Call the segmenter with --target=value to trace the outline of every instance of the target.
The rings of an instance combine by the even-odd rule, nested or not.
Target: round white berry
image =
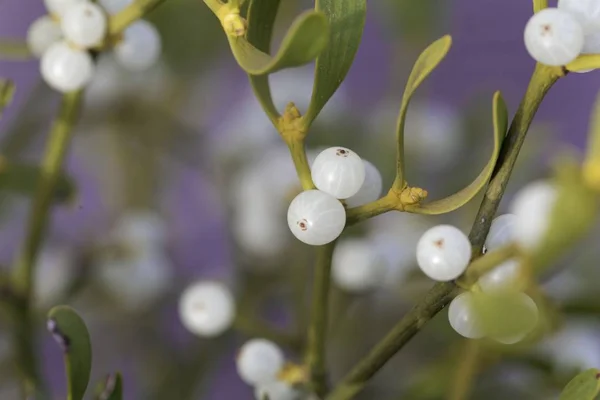
[[[233,296],[227,287],[219,283],[206,281],[195,283],[190,286],[182,293],[179,303],[179,312],[180,318],[184,326],[191,332],[199,336],[208,337],[213,337],[222,333],[230,327],[235,316],[235,302]]]
[[[123,40],[114,47],[114,51],[116,59],[123,67],[133,71],[141,71],[149,68],[157,62],[160,56],[161,50],[161,39],[158,31],[152,24],[146,21],[140,20],[130,25],[124,32]]]
[[[296,196],[289,206],[287,217],[288,225],[293,234],[301,241],[310,245],[324,245],[336,239],[342,232],[345,226],[346,218],[345,210],[342,204],[334,197],[324,192],[317,190],[309,190],[303,192]]]
[[[83,48],[89,48],[101,44],[106,34],[107,28],[107,17],[103,9],[95,3],[87,1],[80,2],[68,8],[64,13],[61,19],[61,28],[66,40],[76,46]]]
[[[363,159],[365,171],[365,177],[364,182],[357,193],[346,200],[347,207],[355,207],[363,205],[378,199],[381,194],[383,184],[381,175],[378,169],[370,162]]]
[[[299,400],[302,398],[300,392],[296,389],[291,386],[287,383],[282,381],[274,381],[259,385],[255,387],[255,400]]]
[[[574,16],[581,26],[585,34],[589,34],[595,32],[600,31],[600,2],[597,0],[558,0],[558,9],[565,11]]]
[[[32,54],[40,58],[46,50],[53,44],[62,39],[62,32],[58,23],[49,16],[47,15],[39,18],[32,23],[29,28],[27,34],[27,41],[28,47]]]
[[[469,263],[471,256],[471,246],[469,241],[465,234],[454,226],[446,225],[438,225],[428,230],[422,235],[417,244],[417,261],[419,266],[424,273],[431,278],[438,281],[449,281],[457,278],[464,272]]]
[[[452,300],[448,309],[448,316],[451,327],[460,335],[471,339],[478,339],[485,336],[483,328],[478,320],[473,303],[473,296],[471,292],[464,292]]]
[[[237,371],[243,381],[253,386],[274,381],[277,379],[277,375],[283,367],[285,362],[285,358],[281,349],[274,343],[265,339],[252,339],[245,343],[239,350],[236,360]]]
[[[537,325],[539,317],[539,311],[537,306],[533,300],[529,296],[524,293],[517,293],[520,310],[515,310],[518,314],[525,315],[527,317],[522,319],[522,324],[518,327],[519,331],[509,336],[499,337],[493,337],[494,340],[504,344],[513,344],[518,342],[525,338],[535,327]]]
[[[105,9],[107,13],[111,14],[115,14],[119,12],[132,3],[132,0],[99,0],[98,3]]]
[[[54,44],[42,55],[40,68],[42,76],[48,85],[61,92],[69,92],[78,90],[82,88],[90,82],[93,76],[95,68],[92,58],[86,51],[78,50],[70,47],[66,42],[62,41]]]
[[[52,14],[57,15],[55,16],[61,17],[66,11],[68,9],[74,5],[81,2],[88,1],[86,0],[44,0],[45,5],[47,10]]]
[[[524,34],[525,45],[530,55],[537,61],[543,64],[554,66],[562,66],[574,60],[580,53],[583,47],[584,41],[584,35],[583,30],[577,20],[570,14],[564,11],[554,8],[547,8],[533,15],[530,19],[526,26]]]
[[[332,260],[332,277],[335,283],[341,288],[350,292],[364,292],[375,288],[381,285],[388,269],[385,259],[376,252],[376,248],[370,241],[363,239],[346,239],[339,242],[336,246]]]
[[[512,214],[505,214],[495,218],[492,222],[490,229],[485,242],[486,251],[493,251],[507,245],[514,240],[514,234],[513,232],[517,217]]]
[[[520,276],[521,270],[520,262],[517,260],[509,260],[499,265],[479,278],[478,282],[483,292],[488,292],[504,290],[516,289],[516,285]]]
[[[357,154],[346,148],[340,147],[331,147],[321,152],[315,159],[312,165],[312,180],[317,188],[339,199],[346,199],[358,193],[365,180],[366,173],[364,164],[361,159]]]
[[[548,228],[552,210],[554,206],[557,196],[557,191],[555,186],[545,181],[538,181],[530,184],[519,191],[516,195],[511,206],[512,213],[516,215],[517,219],[514,228],[514,236],[516,241],[524,248],[528,250],[533,250],[539,245],[545,234]]]

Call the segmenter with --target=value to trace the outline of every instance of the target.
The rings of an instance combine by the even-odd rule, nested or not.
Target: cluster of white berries
[[[516,195],[511,207],[512,213],[499,216],[492,223],[485,245],[486,251],[494,251],[510,243],[516,243],[525,251],[534,251],[541,245],[548,228],[552,210],[557,197],[556,187],[544,180],[529,184]],[[417,246],[417,261],[423,272],[433,279],[440,281],[448,281],[458,278],[468,266],[471,256],[471,248],[468,238],[457,228],[447,225],[439,225],[428,230],[421,238]],[[477,318],[472,303],[474,295],[470,292],[465,292],[452,301],[449,310],[450,325],[461,335],[470,338],[480,338],[486,336]],[[491,271],[479,278],[477,287],[484,293],[491,294],[509,290],[520,290],[518,283],[522,273],[519,261],[515,259],[510,259],[499,265]],[[534,327],[538,312],[535,304],[531,298],[523,293],[518,293],[519,302],[531,313],[530,323],[519,335],[494,339],[507,344],[519,342]]]
[[[558,7],[543,9],[532,16],[526,26],[524,34],[525,45],[530,55],[540,63],[552,66],[561,66],[569,63],[581,54],[595,54],[600,53],[600,0],[558,0]]]
[[[322,245],[332,242],[341,234],[345,226],[346,220],[345,208],[339,200],[345,200],[349,206],[357,206],[378,199],[382,188],[381,177],[377,169],[370,163],[361,159],[357,154],[346,148],[340,147],[331,147],[319,153],[312,164],[311,173],[313,182],[317,189],[305,191],[294,198],[288,209],[287,219],[290,230],[301,241],[310,245]]]
[[[285,355],[279,346],[271,341],[260,338],[248,340],[241,348],[237,354],[236,363],[238,373],[242,380],[249,385],[255,387],[255,396],[256,400],[263,400],[267,398],[270,400],[296,400],[300,398],[300,392],[290,384],[282,379],[281,375],[286,365]]]
[[[132,0],[101,0],[97,3],[87,0],[44,0],[50,15],[42,16],[32,23],[28,31],[27,38],[28,47],[33,54],[41,59],[40,68],[43,79],[53,88],[61,92],[68,92],[81,89],[92,80],[95,70],[95,62],[90,51],[99,48],[104,44],[108,31],[108,14],[116,13],[126,7]],[[139,20],[133,23],[123,32],[123,36],[113,48],[116,60],[125,68],[135,71],[147,69],[157,61],[160,55],[161,45],[160,37],[155,27],[146,21]]]

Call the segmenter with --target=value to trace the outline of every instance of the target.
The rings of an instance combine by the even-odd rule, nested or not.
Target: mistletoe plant
[[[256,388],[256,398],[275,400],[306,398],[341,400],[354,398],[388,361],[398,353],[436,314],[449,305],[449,322],[456,332],[469,339],[487,338],[510,345],[540,335],[539,314],[546,304],[537,282],[546,269],[591,230],[600,210],[600,101],[596,108],[584,162],[566,156],[556,162],[554,178],[532,183],[515,196],[511,214],[495,217],[520,151],[539,106],[553,85],[570,74],[600,68],[600,4],[599,0],[559,1],[559,8],[549,8],[545,0],[533,0],[534,13],[524,30],[525,47],[537,62],[525,93],[509,124],[509,111],[499,91],[492,95],[493,149],[485,166],[470,184],[451,196],[430,201],[427,189],[406,180],[404,131],[410,102],[422,83],[442,63],[453,41],[445,35],[428,46],[416,60],[400,103],[396,129],[395,178],[390,188],[381,196],[381,178],[376,168],[350,149],[339,145],[323,150],[310,162],[304,144],[314,122],[347,76],[361,42],[367,7],[367,0],[316,0],[314,8],[301,14],[293,21],[276,52],[270,49],[280,0],[203,0],[221,23],[235,60],[246,73],[260,105],[287,146],[303,191],[290,201],[287,217],[289,228],[297,239],[315,248],[317,254],[309,322],[303,347],[303,363],[288,363],[275,338],[254,338],[240,348],[236,365],[241,379]],[[1,160],[0,184],[6,189],[34,195],[26,239],[11,275],[2,279],[3,299],[15,322],[14,334],[21,374],[27,396],[42,398],[46,395],[36,360],[31,303],[35,262],[47,228],[51,207],[70,198],[74,185],[63,173],[63,165],[80,108],[82,92],[94,75],[94,58],[100,53],[112,50],[123,67],[141,71],[157,60],[161,42],[152,27],[139,20],[161,0],[137,0],[116,5],[114,1],[46,0],[50,15],[33,24],[28,38],[31,53],[40,57],[41,75],[52,88],[64,93],[61,110],[49,135],[44,159],[39,167]],[[326,358],[331,270],[337,240],[348,227],[389,211],[428,215],[447,214],[464,206],[483,191],[483,197],[469,235],[451,225],[435,225],[420,238],[416,248],[417,263],[425,275],[438,282],[339,382],[330,381]],[[245,320],[236,314],[235,298],[223,284],[203,282],[192,285],[180,296],[180,317],[185,326],[200,337],[214,337]],[[48,329],[65,353],[69,399],[83,399],[90,378],[91,350],[89,334],[81,318],[70,307],[58,306],[48,314]],[[269,74],[315,62],[312,98],[304,115],[292,101],[281,111],[273,103]],[[561,399],[593,399],[599,391],[598,370],[584,372],[567,385]],[[120,399],[122,381],[117,373],[99,388],[99,399]],[[10,82],[3,82],[0,105],[6,107],[14,90]],[[467,389],[458,389],[456,398],[464,398]]]

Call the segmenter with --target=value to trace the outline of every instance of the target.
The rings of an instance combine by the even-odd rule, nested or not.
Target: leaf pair
[[[493,122],[494,144],[493,152],[487,164],[473,182],[457,193],[443,199],[424,204],[406,205],[405,210],[410,212],[424,214],[441,214],[456,210],[468,202],[480,192],[489,180],[493,172],[500,150],[501,143],[508,129],[508,114],[506,106],[499,92],[495,92],[493,99]],[[444,36],[433,43],[424,51],[417,60],[408,79],[401,105],[397,125],[397,171],[393,189],[399,192],[406,186],[405,177],[404,152],[404,132],[409,103],[412,97],[418,88],[446,56],[451,46],[452,41],[450,36]]]
[[[49,311],[47,326],[49,331],[63,351],[67,378],[67,400],[80,400],[84,397],[90,378],[92,353],[89,333],[83,319],[69,306],[57,306]],[[122,400],[122,384],[120,375],[116,374],[113,378],[109,378],[106,385],[102,388],[100,398],[104,400]]]

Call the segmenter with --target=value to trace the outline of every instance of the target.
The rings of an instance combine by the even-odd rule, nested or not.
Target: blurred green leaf
[[[9,80],[0,79],[0,118],[4,109],[11,103],[14,96],[15,90],[15,86],[13,82]]]
[[[600,370],[594,368],[583,372],[573,378],[566,386],[560,396],[558,400],[594,400],[600,391]]]
[[[548,8],[548,0],[533,0],[533,7],[534,13],[536,13],[546,8]]]
[[[48,329],[63,351],[67,377],[68,395],[67,400],[82,400],[89,382],[91,367],[91,357],[92,359],[90,337],[87,328],[84,322],[73,308],[66,306],[58,306],[51,309],[48,315]]]
[[[583,166],[583,173],[586,184],[596,191],[600,193],[600,94],[599,94],[592,112],[592,114],[588,136],[587,152]]]
[[[538,311],[528,296],[520,292],[512,291],[504,291],[492,293],[473,292],[473,307],[477,320],[481,322],[481,326],[486,335],[493,338],[502,339],[506,339],[523,335],[530,332],[535,326],[538,320]]]
[[[322,109],[339,87],[345,78],[352,64],[361,41],[366,15],[366,0],[316,0],[315,9],[324,13],[330,24],[330,36],[327,47],[317,58],[315,69],[315,78],[310,105],[305,117],[309,125],[318,115]]]
[[[482,171],[472,183],[458,192],[450,196],[443,199],[424,204],[418,204],[406,207],[406,211],[422,214],[428,214],[433,215],[446,213],[460,208],[472,199],[482,190],[489,180],[493,172],[500,150],[501,145],[508,128],[508,112],[504,100],[499,92],[495,92],[493,100],[493,118],[494,146],[492,154],[488,162]]]
[[[595,69],[600,68],[600,54],[583,54],[578,56],[575,60],[569,63],[565,66],[567,70],[573,72],[591,70]]]
[[[115,373],[117,374],[109,375],[105,381],[99,384],[96,390],[96,400],[122,400],[123,397],[122,392],[123,392],[122,377],[120,373]]]
[[[41,168],[35,165],[20,163],[14,163],[5,159],[0,156],[0,191],[12,192],[31,197],[35,196],[40,182],[42,173]],[[60,175],[56,186],[55,195],[55,201],[60,202],[67,202],[75,197],[76,191],[74,183],[71,179],[64,174]]]
[[[401,191],[405,187],[404,168],[404,133],[406,116],[410,101],[417,89],[446,56],[452,44],[452,40],[450,36],[446,35],[434,42],[423,51],[417,60],[408,79],[404,93],[397,123],[397,171],[395,180],[393,186],[397,191]]]
[[[31,59],[32,55],[25,41],[16,39],[2,39],[0,42],[0,60],[17,61],[21,61]]]

